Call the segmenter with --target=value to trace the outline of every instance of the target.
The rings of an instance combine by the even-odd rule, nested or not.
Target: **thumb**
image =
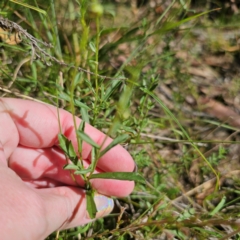
[[[91,219],[87,211],[86,196],[85,191],[82,189],[74,187],[68,187],[65,186],[61,187],[43,189],[39,189],[36,191],[40,191],[42,196],[44,207],[46,210],[46,216],[47,224],[49,228],[46,234],[48,235],[57,230],[70,228],[86,224],[93,221],[95,219]],[[114,204],[112,199],[100,194],[96,193],[94,199],[97,209],[96,219],[108,215],[112,211]]]

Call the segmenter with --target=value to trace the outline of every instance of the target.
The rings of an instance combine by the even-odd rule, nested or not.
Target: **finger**
[[[9,167],[15,171],[25,182],[32,186],[37,188],[50,187],[62,185],[68,185],[84,187],[84,182],[79,175],[74,175],[74,179],[71,173],[74,171],[64,170],[63,168],[66,163],[66,160],[64,155],[57,147],[41,149],[33,149],[20,146],[19,145],[11,156],[9,162]],[[100,193],[107,195],[114,196],[122,197],[130,194],[134,187],[134,183],[127,181],[110,180],[102,179],[93,179],[91,182],[93,187]],[[84,160],[84,167],[87,168],[90,164]],[[100,172],[97,168],[96,173]]]
[[[4,160],[5,162],[17,146],[19,141],[19,138],[18,131],[12,119],[6,110],[4,105],[3,105],[0,100],[0,139],[1,149],[4,156]],[[4,163],[7,164],[7,162]]]
[[[44,239],[51,233],[56,230],[69,228],[85,224],[92,221],[89,217],[86,210],[86,196],[84,191],[75,187],[63,187],[43,189],[33,189],[25,185],[17,175],[10,169],[0,162],[0,171],[1,179],[4,184],[0,184],[0,203],[2,207],[0,217],[0,226],[4,229],[2,239],[16,239],[20,236],[21,239]],[[110,213],[113,207],[113,201],[105,196],[98,195],[94,198],[97,206],[98,212],[96,217],[101,217]],[[27,233],[26,230],[26,226],[29,227]],[[11,236],[6,236],[7,232]],[[12,231],[14,225],[14,231]]]
[[[6,166],[7,166],[6,154],[5,154],[3,145],[1,141],[0,142],[0,164],[2,164]]]
[[[78,188],[70,187],[56,187],[58,188],[47,189],[43,189],[37,190],[41,195],[44,202],[48,221],[50,225],[49,228],[50,228],[49,233],[60,229],[65,229],[74,227],[86,224],[93,221],[89,216],[87,211],[86,200],[86,196],[84,191]],[[108,215],[112,210],[114,205],[113,200],[105,196],[99,194],[95,194],[94,199],[95,203],[98,210],[96,218],[102,217]]]
[[[24,147],[22,146],[18,146],[10,157],[9,160],[9,167],[12,169],[25,181],[38,180],[45,178],[46,179],[52,179],[62,183],[66,185],[76,185],[75,179],[73,179],[71,175],[69,170],[64,170],[63,167],[67,164],[65,156],[60,149],[56,147],[41,149],[36,149]],[[78,185],[84,186],[84,182],[80,177],[76,176]],[[86,160],[85,162],[84,166],[87,166]]]
[[[24,146],[34,148],[44,148],[51,147],[58,144],[58,140],[57,136],[60,131],[58,124],[58,119],[62,130],[62,132],[65,136],[72,141],[76,150],[77,147],[77,140],[74,128],[72,116],[71,114],[59,108],[59,119],[58,118],[57,109],[51,105],[43,104],[25,100],[2,98],[1,101],[5,104],[7,111],[13,119],[17,128],[19,135],[19,143]],[[122,171],[124,172],[133,171],[135,165],[129,153],[119,145],[117,145],[105,154],[98,162],[98,167],[105,171]],[[102,147],[104,149],[112,140],[111,138],[107,138],[103,133],[86,123],[85,130],[86,134],[90,136],[96,143],[100,145],[104,143]],[[83,158],[90,160],[91,146],[85,143],[84,142],[82,154]],[[81,120],[77,117],[76,120],[77,126],[79,126]]]

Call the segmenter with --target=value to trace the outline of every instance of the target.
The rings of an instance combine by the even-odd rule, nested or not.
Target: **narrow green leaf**
[[[91,164],[93,167],[95,169],[97,161],[97,149],[93,147],[91,153]]]
[[[78,166],[71,164],[68,164],[64,165],[63,169],[66,170],[77,170],[80,168]]]
[[[62,91],[59,95],[59,99],[62,99],[68,102],[70,102],[70,96],[67,94],[63,92]]]
[[[92,109],[85,104],[78,100],[74,99],[74,102],[75,106],[79,106],[77,107],[83,108],[87,110],[91,110]]]
[[[103,173],[93,174],[88,178],[93,179],[99,178],[104,179],[112,179],[123,180],[134,181],[141,182],[145,182],[145,180],[139,173],[131,172],[105,172],[107,173]]]
[[[94,192],[91,190],[87,190],[86,193],[87,209],[89,215],[91,219],[95,218],[97,211],[96,205],[94,199]]]
[[[78,157],[77,156],[73,158],[70,158],[70,159],[73,163],[73,164],[77,165],[79,161]]]
[[[74,99],[73,102],[74,100],[74,105],[79,107],[82,108],[87,109],[85,110],[90,110],[92,109],[85,104],[78,100]],[[67,94],[63,92],[62,91],[59,95],[59,98],[64,100],[68,102],[72,101],[71,100],[71,97]]]
[[[107,101],[113,93],[115,90],[116,92],[116,90],[122,82],[121,80],[115,80],[117,81],[112,81],[112,82],[111,86],[108,87],[106,91],[104,96],[103,101]]]
[[[92,52],[96,53],[96,47],[94,43],[92,41],[91,43],[90,41],[89,46],[92,51]]]
[[[198,14],[192,15],[194,16],[189,17],[177,22],[165,22],[161,28],[157,30],[150,34],[150,35],[161,34],[171,30],[178,27],[184,23],[188,22],[189,21],[197,18],[203,15],[205,15],[213,11],[216,11],[216,9],[208,11],[206,11]]]
[[[117,137],[104,149],[100,152],[100,156],[98,157],[102,157],[105,153],[118,144],[126,141],[129,137],[130,136],[126,134],[122,134],[124,135],[121,135]]]
[[[96,148],[100,148],[100,146],[91,139],[87,134],[82,131],[78,130],[77,133],[78,135],[81,139],[82,140],[86,142],[92,146]]]
[[[226,196],[224,196],[219,203],[213,210],[210,214],[210,216],[213,216],[220,211],[223,207],[226,201]]]
[[[90,123],[88,111],[84,108],[82,108],[80,109],[81,115],[82,120],[83,120],[88,123]]]
[[[92,223],[89,223],[83,226],[81,226],[77,228],[77,234],[82,234],[86,232],[92,227]],[[68,239],[72,239],[70,237],[74,238],[75,236],[76,238],[76,233],[75,231],[71,232],[70,231],[67,233]],[[58,238],[61,239],[63,238]],[[90,238],[89,240],[91,240]]]
[[[74,81],[74,88],[76,88],[78,84],[80,84],[82,77],[82,72],[78,72],[75,76]]]
[[[79,175],[86,174],[92,171],[92,169],[88,168],[89,169],[84,169],[75,171],[74,173],[75,175]]]
[[[106,35],[112,32],[117,31],[117,32],[122,31],[127,31],[128,29],[128,27],[115,27],[111,28],[103,29],[101,32],[101,36]]]
[[[69,139],[68,148],[68,156],[70,159],[71,160],[76,158],[77,156],[75,152],[75,150],[73,146],[71,141]]]
[[[46,15],[46,11],[43,10],[33,6],[26,3],[20,2],[16,0],[9,0],[12,2],[28,8],[32,9],[41,13],[45,15]]]
[[[97,163],[98,158],[97,160],[97,155],[98,149],[94,147],[93,146],[91,153],[91,165],[90,163],[89,169],[91,169],[91,171],[90,176],[94,171],[96,167]]]
[[[83,132],[85,128],[85,121],[82,120],[78,128],[78,130]]]
[[[58,134],[59,143],[61,148],[64,152],[67,157],[75,164],[73,165],[77,165],[78,159],[71,141],[68,139],[62,134]]]
[[[62,150],[67,154],[68,142],[69,141],[64,135],[59,133],[58,136],[59,144]]]
[[[78,150],[81,154],[83,146],[83,140],[78,136],[80,135],[77,135],[78,149]],[[82,120],[80,123],[79,128],[78,126],[78,130],[84,132],[85,126],[85,121]]]

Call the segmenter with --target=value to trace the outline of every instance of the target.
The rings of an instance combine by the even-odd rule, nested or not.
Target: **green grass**
[[[117,210],[109,216],[88,225],[52,234],[48,239],[77,239],[80,234],[82,239],[165,239],[211,239],[240,239],[239,226],[235,221],[239,218],[239,183],[237,170],[239,166],[229,168],[234,155],[228,149],[239,142],[237,130],[220,120],[214,121],[197,102],[204,93],[203,88],[214,90],[221,85],[226,89],[223,80],[224,76],[231,78],[229,98],[234,99],[240,91],[239,74],[235,68],[231,71],[223,66],[210,66],[214,71],[223,74],[215,77],[210,74],[204,77],[195,73],[197,68],[206,67],[207,56],[229,55],[233,59],[239,58],[238,53],[225,50],[237,44],[235,38],[223,39],[227,33],[238,29],[236,22],[239,18],[239,14],[227,14],[227,7],[218,12],[212,11],[215,6],[210,6],[204,3],[194,4],[189,1],[169,1],[156,7],[148,3],[140,7],[134,6],[134,0],[130,3],[107,1],[49,1],[49,5],[44,1],[24,1],[34,7],[22,6],[13,1],[0,4],[0,11],[8,19],[17,23],[30,34],[40,41],[34,52],[31,46],[35,39],[24,35],[21,44],[13,45],[1,42],[0,67],[0,90],[3,95],[43,101],[66,109],[114,138],[128,135],[124,143],[138,164],[139,172],[147,179],[146,183],[138,182],[132,195],[122,199],[115,199]],[[125,206],[125,210],[121,213],[120,206]],[[236,66],[236,61],[232,60],[231,66]],[[216,33],[223,38],[215,38]],[[225,95],[219,99],[224,102]],[[55,46],[50,47],[45,42]],[[226,225],[231,231],[227,232]]]

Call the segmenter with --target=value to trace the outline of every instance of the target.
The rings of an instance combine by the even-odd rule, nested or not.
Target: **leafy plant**
[[[66,156],[65,170],[71,172],[73,177],[80,174],[85,183],[87,202],[87,209],[92,219],[97,212],[93,198],[94,191],[89,180],[96,178],[106,178],[138,181],[134,192],[130,197],[116,200],[120,213],[114,213],[108,217],[87,225],[58,233],[57,237],[51,235],[49,239],[64,239],[80,237],[86,239],[127,239],[131,238],[146,239],[176,238],[185,239],[192,237],[200,239],[231,237],[224,226],[231,226],[233,233],[239,231],[238,226],[232,220],[237,214],[227,206],[233,206],[236,212],[239,191],[231,188],[219,190],[216,186],[222,184],[216,167],[229,154],[225,147],[219,149],[217,154],[206,154],[214,143],[228,144],[233,142],[224,140],[214,141],[209,138],[216,128],[222,127],[232,131],[237,131],[226,124],[214,124],[198,105],[196,100],[206,93],[206,86],[213,90],[213,96],[217,93],[222,82],[229,81],[231,74],[217,80],[200,78],[195,66],[200,66],[200,73],[205,73],[204,64],[208,59],[203,53],[207,50],[209,55],[212,48],[201,43],[208,33],[213,36],[211,31],[225,27],[209,21],[215,11],[207,4],[202,2],[201,8],[196,8],[196,1],[164,1],[159,5],[153,1],[136,1],[140,6],[134,6],[134,2],[114,1],[50,1],[47,7],[45,1],[37,0],[31,2],[5,1],[0,2],[0,12],[5,14],[0,19],[1,27],[6,26],[0,45],[0,90],[9,95],[41,100],[66,109],[74,115],[80,116],[82,120],[79,127],[73,120],[79,148],[74,150],[72,143],[60,131],[59,136],[60,145]],[[139,170],[146,181],[137,173],[94,173],[98,159],[117,144],[124,144],[138,163]],[[84,133],[85,123],[91,124],[115,139],[111,144],[103,149]],[[194,177],[203,173],[209,176],[215,175],[216,179],[211,186],[216,191],[208,193],[205,189],[205,183],[194,181]],[[90,144],[92,148],[90,165],[84,169],[81,153],[83,142]],[[200,188],[207,197],[203,205],[196,196]],[[231,201],[230,192],[238,196]],[[218,50],[222,46],[216,36]],[[237,26],[233,24],[225,29],[232,29]],[[221,73],[230,74],[224,67]],[[3,39],[13,40],[11,45]],[[236,74],[233,79],[240,79]],[[226,96],[226,91],[219,98]],[[230,54],[224,50],[224,55]],[[230,70],[237,69],[237,65]],[[220,67],[210,66],[215,69]]]
[[[136,181],[140,181],[145,182],[144,178],[138,173],[120,172],[98,173],[93,173],[96,168],[98,159],[102,156],[109,150],[113,147],[120,143],[125,138],[129,136],[123,135],[116,138],[104,149],[100,152],[100,146],[97,145],[89,136],[84,133],[84,127],[85,123],[82,121],[77,131],[78,136],[78,140],[80,149],[82,149],[82,145],[83,141],[84,141],[92,146],[91,159],[91,163],[88,168],[84,168],[83,164],[83,160],[81,157],[81,152],[76,153],[72,144],[71,141],[66,138],[63,134],[59,134],[58,137],[60,145],[66,156],[72,163],[67,163],[64,167],[65,170],[74,170],[73,174],[82,176],[85,182],[85,186],[87,199],[87,210],[91,218],[95,218],[97,211],[94,201],[94,190],[91,185],[90,180],[97,178],[114,179]]]

